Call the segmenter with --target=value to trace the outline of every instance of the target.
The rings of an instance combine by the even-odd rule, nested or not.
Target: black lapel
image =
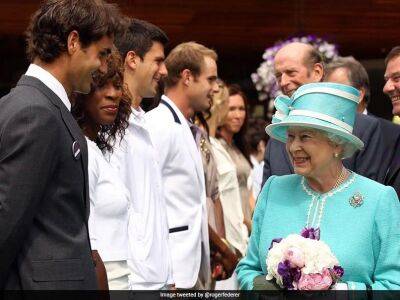
[[[84,176],[84,194],[85,214],[86,222],[89,215],[89,208],[88,185],[88,153],[86,140],[83,135],[81,130],[77,123],[60,98],[52,91],[42,82],[38,79],[30,76],[23,75],[19,81],[17,85],[25,85],[30,86],[36,88],[44,94],[60,111],[62,119],[74,141],[78,142],[80,146],[81,154],[80,158]],[[72,150],[72,144],[71,147],[71,152]]]
[[[384,182],[387,185],[391,185],[396,177],[397,177],[400,170],[400,156],[398,155],[396,155],[392,161],[392,162],[387,172],[385,177]]]

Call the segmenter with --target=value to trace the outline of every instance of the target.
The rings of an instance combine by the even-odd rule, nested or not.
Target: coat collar
[[[41,67],[35,64],[31,64],[28,69],[26,73],[27,76],[33,77],[38,79],[58,96],[70,112],[71,109],[71,104],[66,91],[65,90],[64,86],[49,72]]]
[[[179,109],[172,100],[165,95],[162,95],[162,100],[166,101],[172,108],[175,112],[179,119],[182,127],[185,138],[188,141],[186,145],[194,162],[196,166],[196,172],[199,180],[202,186],[204,186],[204,173],[202,161],[200,151],[197,146],[191,130],[189,125],[189,121],[187,120]]]

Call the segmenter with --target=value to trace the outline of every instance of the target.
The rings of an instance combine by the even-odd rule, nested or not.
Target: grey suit
[[[355,153],[352,157],[344,160],[344,165],[349,169],[359,174],[382,183],[388,166],[382,166],[383,154],[383,139],[379,122],[377,118],[357,113],[353,133],[364,142],[364,149]],[[263,184],[272,175],[281,175],[292,174],[294,171],[291,163],[285,149],[285,145],[282,143],[273,139],[270,139],[265,152],[263,178]]]
[[[0,100],[0,287],[7,289],[98,289],[88,236],[87,223],[89,213],[87,173],[87,149],[86,142],[79,127],[61,100],[38,79],[24,75],[13,90]],[[74,156],[72,146],[75,141],[80,145],[80,154]],[[75,155],[79,152],[75,146]]]

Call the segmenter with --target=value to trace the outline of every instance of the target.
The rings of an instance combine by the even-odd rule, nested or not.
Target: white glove
[[[337,283],[333,286],[333,290],[348,290],[348,286],[347,283]]]

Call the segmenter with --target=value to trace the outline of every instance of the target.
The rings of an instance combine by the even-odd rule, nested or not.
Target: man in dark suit
[[[117,27],[117,12],[115,6],[94,0],[60,0],[45,2],[32,17],[27,33],[27,52],[32,63],[15,88],[0,100],[0,287],[4,289],[97,289],[98,285],[89,241],[87,223],[89,212],[87,175],[87,151],[86,142],[78,126],[70,113],[69,95],[73,92],[89,93],[92,81],[92,73],[98,69],[106,69],[105,60],[112,47],[114,33]]]
[[[325,71],[325,81],[345,84],[350,85],[356,88],[360,91],[360,102],[358,108],[358,112],[366,114],[369,101],[370,101],[369,78],[367,72],[360,62],[359,62],[352,57],[341,57],[326,66]],[[394,187],[398,195],[400,195],[400,188],[399,184],[394,184],[397,180],[394,178],[390,178],[386,175],[390,172],[390,167],[395,156],[400,150],[400,126],[389,121],[372,115],[370,114],[371,117],[378,120],[382,137],[383,143],[380,147],[384,154],[381,159],[380,168],[380,176],[378,180],[383,183]]]
[[[400,46],[396,46],[390,51],[385,60],[386,69],[384,77],[386,82],[384,87],[383,92],[389,96],[392,102],[393,108],[393,114],[400,117]],[[400,190],[400,149],[396,149],[393,159],[385,177],[385,181],[389,184],[395,187],[396,191]]]
[[[323,79],[324,69],[322,58],[318,52],[310,45],[301,43],[291,43],[281,48],[277,53],[275,57],[275,74],[279,85],[283,93],[290,97],[296,90],[300,86],[307,83],[318,82]],[[379,122],[374,118],[361,114],[357,114],[354,126],[354,134],[364,142],[364,149],[355,153],[351,158],[344,160],[345,167],[359,174],[375,180],[383,180],[380,167],[382,152],[380,146],[382,142],[382,138],[380,132]],[[263,184],[272,175],[284,175],[293,173],[293,168],[286,152],[284,144],[273,139],[269,140],[265,154],[263,177]]]

